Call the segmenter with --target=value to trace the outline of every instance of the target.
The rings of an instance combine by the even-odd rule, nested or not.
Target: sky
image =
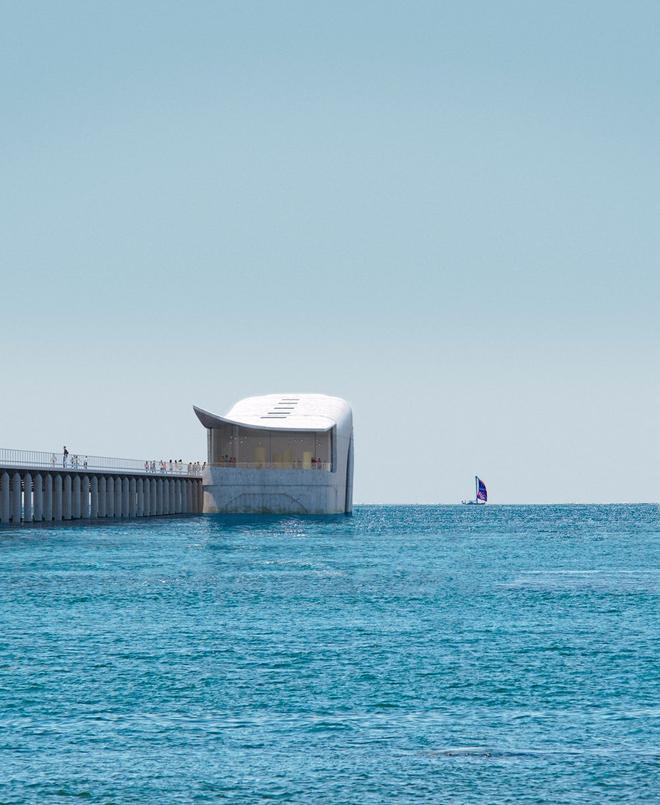
[[[2,339],[0,446],[51,451],[66,443],[71,452],[137,458],[205,459],[206,439],[191,405],[223,414],[237,399],[254,394],[315,392],[343,396],[354,407],[356,503],[454,503],[472,493],[475,473],[485,479],[494,503],[657,501],[660,475],[660,225],[660,6],[657,2],[459,1],[207,2],[0,1],[0,335]]]

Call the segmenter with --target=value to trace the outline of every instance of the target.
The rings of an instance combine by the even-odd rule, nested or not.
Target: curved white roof
[[[226,423],[259,429],[294,431],[327,431],[335,427],[351,423],[352,416],[350,407],[347,402],[340,398],[319,394],[295,394],[272,394],[245,398],[236,403],[226,415],[222,416],[214,414],[194,406],[194,410],[200,421],[205,427],[210,428]]]

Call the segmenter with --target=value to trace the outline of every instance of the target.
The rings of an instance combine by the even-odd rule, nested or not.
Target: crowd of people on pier
[[[153,460],[149,460],[145,461],[144,466],[145,471],[150,473],[173,474],[199,474],[206,469],[206,462],[188,462],[186,466],[182,459],[172,461],[171,459],[168,461],[160,460],[157,462]]]
[[[170,461],[160,460],[148,460],[144,462],[144,471],[149,473],[172,474],[201,474],[206,468],[206,462],[189,462],[185,464],[182,459]],[[56,453],[51,453],[51,464],[53,468],[60,465],[65,469],[88,469],[89,457],[76,454],[71,455],[65,444],[59,457]],[[115,459],[97,459],[93,463],[94,467],[98,469],[109,465],[99,463],[119,461]]]

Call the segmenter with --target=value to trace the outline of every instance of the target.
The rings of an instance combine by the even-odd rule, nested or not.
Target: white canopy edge
[[[294,432],[306,431],[323,432],[329,431],[336,425],[336,421],[330,417],[318,414],[307,416],[301,414],[289,417],[285,420],[279,420],[275,418],[264,417],[264,424],[256,424],[253,420],[248,421],[217,415],[193,405],[193,409],[202,425],[207,428],[213,428],[223,424],[235,425],[245,428],[260,430]],[[303,423],[305,419],[309,421]]]

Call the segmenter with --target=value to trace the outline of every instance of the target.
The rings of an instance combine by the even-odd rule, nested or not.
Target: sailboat
[[[470,505],[484,505],[487,501],[487,491],[485,483],[477,476],[475,476],[475,500],[463,500],[461,504]]]

